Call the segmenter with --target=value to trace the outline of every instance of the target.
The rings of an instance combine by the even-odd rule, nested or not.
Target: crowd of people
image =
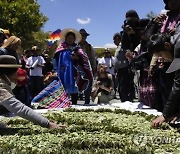
[[[56,77],[60,79],[67,94],[71,100],[72,104],[76,105],[79,99],[84,99],[85,104],[90,104],[91,100],[96,104],[107,103],[119,94],[120,101],[123,102],[129,101],[133,102],[137,96],[138,100],[151,108],[156,109],[163,114],[151,122],[154,127],[160,126],[164,122],[171,122],[178,118],[179,110],[179,106],[178,101],[180,101],[179,94],[180,89],[179,78],[180,63],[179,50],[180,43],[179,36],[180,2],[177,0],[164,0],[166,12],[160,14],[152,19],[144,18],[140,19],[138,13],[134,10],[130,10],[126,12],[124,22],[122,26],[122,31],[115,33],[112,38],[117,47],[114,55],[111,49],[104,49],[103,57],[98,58],[96,53],[91,44],[87,42],[87,38],[90,34],[84,29],[76,30],[72,28],[66,28],[61,31],[61,35],[60,42],[53,57],[49,57],[47,53],[40,54],[40,50],[37,46],[33,46],[30,50],[26,50],[21,58],[18,57],[17,50],[21,43],[20,38],[10,35],[5,35],[5,31],[0,28],[0,65],[1,71],[0,80],[0,84],[3,84],[0,89],[0,98],[3,106],[14,113],[41,125],[47,127],[59,127],[57,124],[50,122],[45,118],[32,111],[31,107],[31,100],[36,96]],[[134,80],[135,76],[137,81]]]

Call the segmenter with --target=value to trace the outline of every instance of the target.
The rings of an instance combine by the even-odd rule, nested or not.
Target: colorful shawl
[[[39,103],[38,108],[38,109],[42,109],[59,108],[66,108],[70,106],[70,101],[66,93],[60,80],[58,79],[56,79],[44,89],[35,97],[33,98],[32,103]]]
[[[81,64],[77,62],[73,62],[71,55],[74,49],[79,47],[75,44],[68,48],[67,44],[65,43],[60,43],[60,44],[57,49],[55,54],[59,54],[58,69],[58,75],[61,80],[64,87],[67,93],[76,93],[78,90],[80,93],[82,92],[87,89],[87,88],[89,84],[89,80],[91,80],[93,79],[92,75],[92,71],[88,57],[86,53],[81,49],[80,48],[77,52],[79,56],[82,60],[82,64]],[[77,87],[75,86],[77,83]]]
[[[55,54],[58,59],[57,65],[58,65],[57,69],[58,67],[57,73],[58,71],[58,76],[60,79],[65,89],[66,93],[77,93],[77,87],[75,85],[74,73],[73,62],[71,57],[72,49],[68,47],[66,43],[60,43],[60,44],[57,49]],[[72,45],[75,46],[76,46],[76,44]]]
[[[162,33],[168,32],[168,31],[173,29],[177,27],[177,25],[180,20],[180,13],[178,12],[173,14],[171,13],[169,13],[169,15],[164,22],[162,27],[160,31]]]
[[[75,73],[75,77],[78,88],[78,90],[80,93],[84,91],[88,88],[90,81],[94,80],[93,79],[93,75],[92,70],[89,59],[86,53],[80,48],[79,48],[77,52],[77,53],[80,58],[82,63],[80,63],[80,61],[78,61],[74,62],[74,66],[76,70]]]

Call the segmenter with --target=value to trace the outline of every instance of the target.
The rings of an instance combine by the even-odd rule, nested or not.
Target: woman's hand
[[[152,121],[152,127],[156,128],[162,125],[166,120],[164,116],[162,115],[156,118],[156,119]]]
[[[155,17],[153,21],[156,23],[161,24],[166,20],[167,16],[166,14],[160,14],[156,17]]]
[[[154,67],[152,66],[150,66],[148,70],[148,77],[152,77],[154,72]]]
[[[127,50],[125,54],[125,55],[129,62],[130,61],[132,61],[130,60],[134,57],[133,52],[132,52],[129,50]]]
[[[174,34],[177,28],[172,28],[174,29],[168,29],[168,33],[172,35]]]
[[[66,128],[66,126],[64,125],[53,123],[54,122],[49,122],[48,128],[52,129],[59,128]]]
[[[111,91],[112,90],[108,87],[103,86],[105,85],[101,85],[98,87],[104,90],[105,90],[110,93]]]
[[[177,120],[178,119],[180,118],[179,113],[178,115],[170,117],[171,118],[166,118],[162,115],[158,117],[154,120],[152,122],[152,127],[156,128],[160,126],[165,122],[169,122],[170,124],[174,124]]]

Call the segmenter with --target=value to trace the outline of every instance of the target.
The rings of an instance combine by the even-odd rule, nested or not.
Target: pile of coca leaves
[[[2,122],[7,124],[9,128],[1,128],[0,133],[0,154],[25,154],[29,153],[34,154],[111,154],[141,154],[147,153],[151,154],[155,153],[159,154],[170,153],[180,153],[180,136],[178,128],[173,128],[167,124],[165,124],[160,128],[157,129],[151,128],[151,122],[156,116],[146,114],[142,112],[133,112],[121,109],[110,110],[112,109],[99,109],[95,110],[89,109],[78,110],[78,109],[69,108],[61,112],[57,112],[51,111],[44,115],[50,120],[68,126],[64,129],[51,129],[43,128],[19,117],[7,118],[3,118]]]

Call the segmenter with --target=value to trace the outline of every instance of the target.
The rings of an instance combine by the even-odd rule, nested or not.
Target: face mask
[[[11,83],[11,87],[10,85],[11,89],[14,89],[16,86],[16,84],[12,82]]]

